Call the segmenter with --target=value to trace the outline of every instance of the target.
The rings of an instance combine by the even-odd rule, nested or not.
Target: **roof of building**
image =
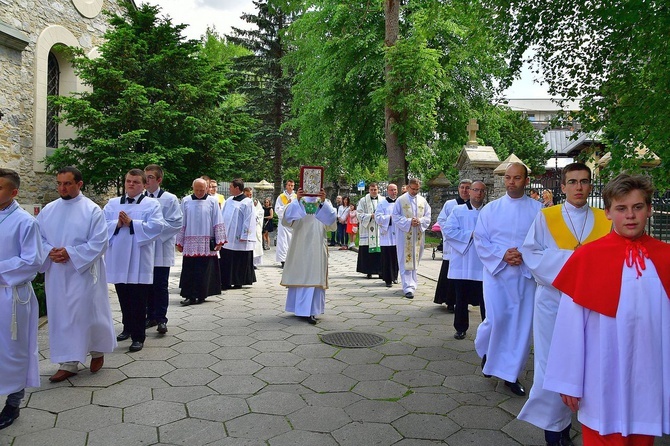
[[[559,98],[524,98],[519,99],[506,99],[506,105],[515,111],[525,112],[540,111],[548,112],[561,110],[572,111],[580,110],[580,102],[576,100],[567,100]]]

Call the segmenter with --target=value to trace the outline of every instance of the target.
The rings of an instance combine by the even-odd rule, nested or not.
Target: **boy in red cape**
[[[584,446],[599,445],[653,446],[654,437],[670,433],[670,298],[670,246],[645,234],[645,228],[651,213],[652,184],[647,177],[620,174],[602,190],[606,215],[612,221],[614,232],[578,249],[570,258],[553,283],[563,294],[559,309],[548,359],[544,388],[561,394],[564,403],[574,411],[579,411],[578,418],[582,425],[583,442]]]

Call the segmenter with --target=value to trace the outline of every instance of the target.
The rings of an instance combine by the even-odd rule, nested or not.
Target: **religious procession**
[[[126,172],[123,196],[109,199],[102,209],[82,193],[84,179],[77,167],[60,168],[55,181],[60,198],[48,204],[34,219],[16,201],[22,179],[14,170],[0,168],[0,222],[3,226],[0,280],[2,295],[0,393],[8,396],[0,417],[0,430],[11,426],[18,417],[27,388],[41,386],[38,354],[38,305],[30,282],[39,271],[44,273],[48,312],[49,360],[59,368],[47,381],[55,384],[75,378],[90,354],[89,372],[96,375],[105,366],[105,356],[119,351],[119,343],[129,340],[128,353],[142,352],[152,327],[161,338],[168,334],[169,274],[180,256],[179,287],[181,309],[202,304],[209,298],[224,299],[228,291],[272,286],[257,282],[256,273],[270,244],[273,216],[277,216],[275,264],[267,267],[281,269],[279,285],[287,289],[284,310],[311,325],[328,323],[329,258],[332,252],[356,250],[355,272],[363,275],[358,281],[380,280],[384,289],[398,285],[403,300],[412,302],[419,286],[426,233],[431,223],[431,207],[421,193],[421,182],[413,177],[406,185],[387,184],[385,197],[373,182],[354,210],[347,197],[336,196],[334,206],[322,186],[323,168],[306,167],[297,185],[289,179],[272,207],[269,198],[262,203],[240,178],[230,181],[228,199],[217,193],[217,181],[205,176],[193,180],[192,193],[180,199],[163,188],[164,170],[153,164]],[[596,444],[653,445],[670,423],[668,372],[658,360],[670,354],[663,340],[668,336],[670,259],[668,245],[645,234],[654,188],[647,176],[620,174],[603,189],[604,210],[587,205],[592,186],[591,168],[575,161],[562,170],[561,187],[566,202],[549,207],[526,192],[530,179],[524,163],[508,163],[503,176],[505,195],[488,202],[486,182],[461,179],[457,197],[444,203],[436,222],[443,239],[443,256],[432,302],[453,315],[454,341],[469,340],[470,307],[477,307],[480,318],[473,341],[483,378],[499,378],[512,395],[527,396],[521,380],[533,346],[533,378],[530,394],[516,417],[543,430],[546,445]],[[112,288],[118,298],[122,320],[115,325],[109,297]],[[581,429],[577,437],[573,424],[575,411]],[[599,275],[592,275],[592,264],[601,267]]]

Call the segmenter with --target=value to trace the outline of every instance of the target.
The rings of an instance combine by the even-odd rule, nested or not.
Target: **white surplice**
[[[571,411],[562,401],[559,394],[543,389],[544,375],[561,294],[558,290],[551,285],[558,274],[574,251],[559,248],[549,230],[545,214],[540,211],[528,233],[521,249],[525,263],[532,273],[537,283],[535,297],[533,321],[534,369],[533,385],[527,401],[519,414],[518,418],[545,430],[560,432],[571,423]],[[587,206],[579,208],[565,202],[561,214],[570,232],[580,241],[591,233],[594,225],[593,211]],[[566,213],[566,208],[570,215],[570,220]],[[578,227],[582,234],[576,233]]]
[[[262,206],[258,200],[254,198],[254,207],[256,223],[256,242],[253,249],[254,265],[257,266],[262,264],[263,253],[262,234],[262,227],[264,216],[264,210]]]
[[[176,244],[182,247],[183,256],[188,257],[195,257],[208,256],[213,257],[217,256],[217,252],[210,249],[210,239],[214,238],[215,244],[226,242],[226,235],[222,215],[220,211],[218,203],[214,197],[206,195],[204,200],[198,199],[193,195],[183,197],[181,206],[183,215],[182,226],[176,237]]]
[[[474,244],[474,239],[473,234],[482,207],[469,209],[467,205],[463,204],[455,207],[449,215],[447,220],[441,228],[445,245],[449,245],[451,249],[451,258],[449,263],[448,278],[465,280],[482,281],[483,271],[483,265],[477,254]]]
[[[43,262],[46,255],[41,242],[38,224],[34,218],[20,207],[16,201],[0,212],[0,289],[0,377],[0,395],[6,395],[17,392],[27,387],[40,387],[38,356],[37,329],[39,313],[38,303],[31,284]]]
[[[374,247],[380,246],[379,235],[379,228],[375,220],[375,212],[379,204],[385,199],[379,195],[373,200],[370,194],[366,194],[358,203],[357,208],[357,216],[359,224],[358,234],[359,236],[359,246],[364,245]]]
[[[41,269],[45,274],[45,289],[47,300],[49,342],[51,363],[59,363],[75,361],[84,363],[89,352],[109,353],[113,351],[117,344],[109,300],[105,264],[103,256],[108,246],[107,226],[101,208],[81,193],[77,197],[67,200],[60,198],[46,205],[37,218],[44,248],[47,253],[54,248],[65,248],[70,258],[65,263],[55,263],[47,256]]]
[[[508,194],[487,204],[480,213],[474,235],[474,242],[478,255],[484,266],[483,275],[483,291],[486,310],[486,318],[478,327],[475,343],[476,350],[479,356],[487,355],[487,361],[483,373],[496,376],[507,381],[515,382],[523,369],[529,354],[535,286],[535,282],[528,267],[523,263],[519,266],[510,266],[502,259],[509,248],[521,248],[526,235],[542,205],[529,197],[511,198]]]
[[[238,251],[252,251],[256,243],[256,212],[254,208],[252,200],[246,197],[240,200],[236,200],[235,197],[229,197],[226,201],[222,212],[225,229],[228,240],[223,249]]]
[[[444,227],[446,226],[448,217],[451,213],[455,207],[459,205],[456,198],[446,201],[441,210],[436,221],[441,229],[443,240],[445,239]],[[448,243],[443,243],[442,260],[450,260],[451,247]]]
[[[314,214],[308,214],[303,204],[296,200],[285,208],[282,224],[293,229],[293,237],[282,273],[281,285],[288,287],[286,310],[302,317],[315,316],[324,312],[325,304],[325,291],[328,287],[328,251],[326,243],[326,231],[331,231],[336,228],[337,216],[336,211],[329,202],[325,202]],[[306,197],[302,199],[309,203],[317,202],[315,197]]]
[[[616,317],[606,316],[578,305],[568,295],[562,295],[551,344],[544,381],[544,389],[581,398],[578,415],[579,422],[603,435],[620,432],[623,436],[638,434],[657,436],[670,434],[670,302],[651,259],[645,259],[646,268],[638,278],[635,265],[623,265],[620,298]]]
[[[153,284],[155,244],[161,233],[163,226],[163,219],[159,203],[155,200],[140,194],[141,199],[140,203],[121,203],[121,197],[111,198],[102,210],[107,224],[109,240],[109,247],[106,254],[107,279],[108,283],[143,284]],[[119,212],[123,210],[132,220],[132,227],[117,227]]]
[[[389,202],[387,198],[381,198],[375,212],[374,217],[379,229],[380,242],[380,246],[396,246],[396,233],[395,226],[392,222],[392,213],[395,202]]]
[[[178,198],[174,195],[160,188],[154,192],[154,199],[157,199],[161,207],[161,211],[163,218],[163,227],[159,238],[156,242],[155,251],[155,262],[154,267],[170,267],[174,265],[175,261],[175,253],[176,235],[180,232],[182,225],[182,210]],[[147,196],[150,193],[146,191]]]
[[[425,232],[431,223],[431,207],[424,198],[418,194],[414,196],[406,193],[397,198],[393,208],[392,218],[396,227],[396,241],[399,272],[401,279],[404,293],[415,293],[417,285],[417,268],[422,257],[425,243]],[[412,227],[411,222],[413,217],[419,218],[420,226]]]
[[[285,190],[277,199],[275,204],[274,211],[278,218],[278,222],[276,238],[276,262],[285,262],[288,250],[291,242],[292,232],[291,227],[285,227],[282,222],[285,208],[291,202],[295,201],[298,196],[294,193],[288,194]]]

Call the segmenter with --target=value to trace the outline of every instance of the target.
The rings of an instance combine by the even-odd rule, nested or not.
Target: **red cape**
[[[611,317],[615,317],[617,312],[621,290],[622,272],[626,254],[626,246],[632,242],[613,231],[610,234],[577,249],[568,260],[554,281],[553,286],[563,293],[571,297],[574,302],[586,308]],[[655,239],[645,234],[634,242],[640,243],[646,250],[657,271],[666,293],[670,298],[670,245]]]

